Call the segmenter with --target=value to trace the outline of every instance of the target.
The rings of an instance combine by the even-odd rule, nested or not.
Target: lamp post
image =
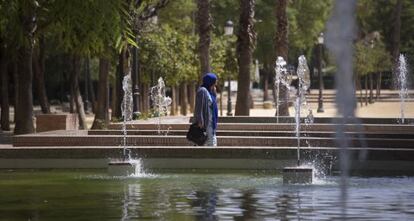
[[[227,109],[227,116],[232,116],[232,110],[231,93],[231,78],[229,72],[228,75],[228,92]],[[224,34],[225,36],[229,36],[233,35],[233,30],[234,26],[232,21],[230,20],[229,20],[225,23],[224,30]],[[230,54],[232,53],[227,53]]]
[[[318,106],[317,111],[318,113],[322,113],[324,112],[323,105],[323,96],[322,94],[324,86],[323,82],[322,67],[322,54],[324,39],[323,33],[320,33],[319,37],[318,35],[318,69],[319,87]]]

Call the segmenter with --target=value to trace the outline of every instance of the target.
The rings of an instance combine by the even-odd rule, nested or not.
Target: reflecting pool
[[[18,170],[12,171],[0,170],[0,220],[335,220],[341,218],[339,181],[339,177],[331,177],[321,180],[311,185],[284,185],[280,175],[260,172],[223,173],[200,171],[174,172],[163,172],[142,177],[113,178],[107,176],[105,170]],[[347,202],[347,217],[351,220],[414,220],[414,177],[350,177],[349,182],[349,192]]]

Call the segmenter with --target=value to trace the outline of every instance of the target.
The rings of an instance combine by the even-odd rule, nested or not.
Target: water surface
[[[4,171],[0,172],[0,220],[332,220],[339,219],[341,215],[339,196],[339,178],[335,177],[326,178],[311,185],[283,185],[279,175],[257,172],[235,173],[220,173],[192,172],[182,173],[166,172],[144,177],[115,178],[107,176],[104,170],[30,170]],[[351,177],[349,181],[349,189],[347,213],[349,220],[414,220],[414,177]]]

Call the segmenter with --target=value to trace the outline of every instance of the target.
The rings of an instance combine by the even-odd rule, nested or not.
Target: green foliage
[[[29,7],[35,7],[29,3],[33,1],[11,0],[0,0],[0,38],[10,47],[15,47],[15,48],[20,46],[29,44],[26,37],[24,33],[22,17],[21,14],[27,11]]]
[[[108,50],[115,41],[118,48],[122,46],[121,40],[124,32],[122,21],[122,16],[128,16],[123,11],[124,4],[120,1],[95,1],[73,0],[60,0],[51,5],[49,18],[52,22],[50,29],[51,35],[59,48],[64,51],[84,55],[102,55],[108,52]]]
[[[390,70],[391,66],[391,56],[386,50],[383,42],[379,41],[372,45],[367,44],[363,41],[358,41],[355,45],[355,70],[358,76],[363,76],[372,73],[381,72],[385,71]]]
[[[144,80],[149,80],[148,78],[152,73],[156,73],[158,78],[160,76],[164,78],[169,85],[177,85],[185,80],[196,79],[197,75],[195,49],[195,36],[187,35],[180,33],[166,24],[162,25],[150,32],[142,34],[139,40],[140,56],[141,67],[144,73],[148,77]]]
[[[374,31],[378,31],[383,36],[383,40],[385,47],[388,51],[391,51],[392,39],[392,33],[394,25],[394,10],[397,0],[360,0],[358,2],[357,19],[359,27],[360,35],[365,35]],[[407,54],[410,64],[414,65],[414,50],[414,28],[414,1],[410,0],[402,0],[401,23],[401,32],[400,49],[401,53]]]
[[[310,57],[310,53],[315,45],[316,39],[320,32],[323,32],[325,24],[328,18],[330,10],[332,6],[332,0],[321,0],[317,1],[299,0],[289,1],[287,13],[289,24],[289,61],[296,62],[298,56],[304,54],[308,57]],[[256,13],[256,18],[258,22],[256,24],[257,36],[257,49],[255,53],[256,57],[262,62],[273,65],[275,57],[274,44],[274,36],[276,32],[275,1],[271,0],[257,0]]]

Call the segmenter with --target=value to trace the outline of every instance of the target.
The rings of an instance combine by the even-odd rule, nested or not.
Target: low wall
[[[78,118],[77,114],[40,114],[36,116],[36,132],[52,131],[57,130],[74,130],[78,129]]]
[[[282,116],[278,117],[271,117],[249,116],[222,116],[218,118],[218,122],[223,123],[281,123],[295,123],[295,118]],[[399,118],[357,118],[355,123],[366,124],[399,124]],[[326,124],[330,123],[341,122],[342,118],[332,117],[314,117],[314,123],[322,123]],[[414,124],[414,119],[410,118],[405,118],[405,124]],[[304,122],[306,116],[302,116],[301,122]],[[193,117],[191,117],[190,120],[191,121]]]
[[[222,148],[204,147],[160,147],[134,147],[130,149],[134,158],[142,158],[144,166],[147,170],[168,169],[249,169],[280,170],[284,167],[296,165],[296,149],[292,148],[240,147],[226,147]],[[0,149],[0,169],[31,168],[106,168],[110,158],[120,158],[123,148],[115,147],[91,147],[58,147],[42,148],[24,147],[20,148],[14,147]],[[371,171],[375,172],[386,171],[401,174],[414,174],[414,150],[396,149],[372,149],[350,148],[351,170],[357,172],[364,172]],[[339,148],[302,148],[301,152],[302,162],[316,162],[318,167],[326,163],[324,156],[328,156],[332,159],[339,159]],[[333,160],[333,168],[338,170],[338,160]],[[366,154],[366,158],[360,161],[361,151]]]

